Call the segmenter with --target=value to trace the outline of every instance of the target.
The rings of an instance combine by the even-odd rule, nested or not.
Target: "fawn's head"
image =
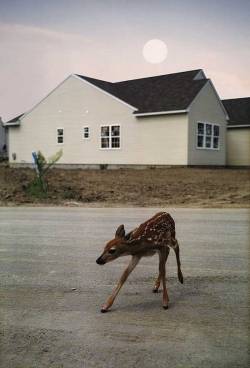
[[[115,234],[115,238],[109,241],[104,248],[104,250],[100,257],[96,260],[96,263],[100,265],[104,265],[106,263],[114,260],[119,257],[123,255],[127,255],[129,254],[128,250],[127,241],[125,236],[125,232],[124,225],[120,225],[117,229]]]

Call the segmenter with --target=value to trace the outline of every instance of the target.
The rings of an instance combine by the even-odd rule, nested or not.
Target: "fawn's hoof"
[[[154,293],[158,293],[158,289],[156,288],[155,288],[151,291]]]
[[[101,313],[105,313],[108,312],[109,309],[107,305],[103,305],[101,308]]]
[[[163,309],[167,310],[168,309],[168,305],[163,305]]]
[[[181,284],[185,283],[184,282],[184,279],[182,273],[180,273],[179,275],[178,273],[178,278]]]
[[[108,312],[108,309],[102,308],[101,311],[101,313],[105,313]]]

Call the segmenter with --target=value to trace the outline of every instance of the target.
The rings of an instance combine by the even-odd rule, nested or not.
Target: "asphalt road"
[[[158,266],[158,257],[144,258],[131,275],[109,313],[101,314],[100,307],[112,289],[129,260],[127,256],[105,266],[98,266],[95,262],[107,240],[112,237],[117,226],[123,222],[128,231],[154,214],[158,209],[36,208],[19,208],[0,208],[0,315],[1,319],[0,366],[4,368],[57,368],[122,367],[213,368],[248,367],[249,317],[248,271],[249,211],[242,209],[209,210],[187,209],[168,210],[177,221],[177,235],[180,245],[184,285],[178,284],[174,253],[169,256],[167,271],[170,305],[168,310],[164,310],[161,305],[162,293],[154,295],[151,291]]]

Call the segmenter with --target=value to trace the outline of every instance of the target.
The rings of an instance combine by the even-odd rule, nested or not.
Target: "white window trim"
[[[62,127],[57,127],[56,130],[56,141],[57,145],[64,145],[64,128]],[[58,130],[61,129],[63,130],[63,136],[62,134],[63,140],[63,142],[61,143],[58,142]]]
[[[83,130],[82,137],[83,140],[89,140],[90,138],[90,127],[88,126],[83,126]],[[87,128],[88,128],[88,136],[87,139],[84,135],[84,129]]]
[[[119,124],[102,124],[100,127],[100,145],[99,149],[102,150],[120,150],[121,148],[121,125]],[[112,136],[111,135],[111,127],[114,126],[119,126],[120,130],[120,136],[119,134],[120,142],[120,147],[111,147]],[[103,136],[102,138],[101,133],[101,128],[103,127],[109,127],[110,135],[109,134],[109,139],[110,147],[102,147],[101,145]]]
[[[219,151],[220,149],[221,131],[221,125],[217,123],[212,123],[205,121],[197,121],[196,126],[196,149],[201,150],[208,150]],[[218,148],[210,147],[206,147],[206,128],[205,124],[208,124],[212,126],[211,142],[213,142],[213,138],[216,137],[218,137]],[[198,124],[201,123],[204,125],[204,132],[203,136],[204,138],[203,143],[203,147],[198,147],[198,141],[197,137],[202,134],[198,134]],[[214,126],[218,126],[219,128],[219,134],[218,136],[214,136]]]

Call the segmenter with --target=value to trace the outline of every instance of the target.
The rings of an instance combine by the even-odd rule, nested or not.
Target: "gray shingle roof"
[[[207,83],[208,79],[194,79],[201,70],[202,69],[195,70],[158,76],[124,81],[114,83],[100,80],[80,75],[77,76],[102,89],[116,97],[138,109],[135,113],[145,113],[182,110],[186,110],[195,97],[204,85]]]
[[[24,114],[25,113],[21,114],[13,118],[5,123],[6,124],[13,124],[13,126],[15,122],[16,123],[18,124],[18,121]]]
[[[222,100],[222,102],[228,114],[229,118],[228,126],[250,125],[250,97],[246,97],[244,98],[228,99]]]

